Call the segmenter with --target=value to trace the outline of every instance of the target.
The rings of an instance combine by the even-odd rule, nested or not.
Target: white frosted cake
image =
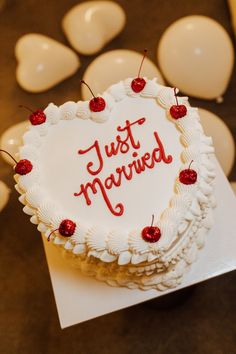
[[[213,182],[215,174],[211,156],[214,152],[211,138],[204,135],[197,109],[190,106],[186,97],[177,97],[175,89],[159,85],[156,80],[138,79],[126,79],[110,87],[105,93],[86,102],[67,102],[59,107],[51,103],[43,112],[39,110],[30,116],[31,126],[23,138],[23,144],[19,152],[19,161],[15,168],[16,188],[21,195],[19,199],[25,205],[23,210],[46,238],[57,246],[75,266],[85,273],[114,286],[145,289],[155,288],[161,290],[176,286],[180,283],[185,272],[195,260],[199,249],[203,246],[205,237],[212,224],[212,211],[215,205]]]

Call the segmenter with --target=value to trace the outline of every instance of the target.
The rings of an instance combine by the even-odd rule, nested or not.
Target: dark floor
[[[40,235],[35,232],[35,227],[29,223],[27,216],[23,214],[15,192],[13,191],[9,204],[0,216],[1,243],[0,258],[0,285],[1,291],[0,314],[0,353],[6,354],[15,353],[34,353],[125,354],[133,353],[140,354],[158,353],[179,354],[231,354],[236,353],[236,271],[199,285],[190,292],[169,296],[160,300],[126,309],[64,330],[60,329]],[[34,95],[22,91],[16,83],[14,73],[16,64],[14,57],[14,44],[21,35],[30,32],[39,32],[66,43],[60,28],[60,21],[64,13],[78,1],[66,0],[62,1],[50,0],[46,1],[26,0],[22,1],[6,0],[5,8],[0,14],[0,41],[1,45],[0,60],[0,111],[1,115],[0,134],[9,126],[26,118],[26,114],[18,109],[19,103],[35,107],[45,107],[50,100],[61,105],[65,100],[79,100],[79,81],[86,67],[94,57],[81,57],[82,67],[75,76],[46,93]],[[185,15],[200,14],[209,16],[219,21],[233,37],[226,0],[197,1],[185,0],[155,0],[118,0],[126,11],[128,20],[125,31],[104,49],[127,48],[141,51],[148,46],[150,58],[156,61],[156,45],[162,32],[171,22]],[[224,104],[219,105],[213,102],[190,99],[192,104],[211,110],[223,118],[236,138],[236,108],[235,104],[236,90],[236,76],[235,72],[225,96]],[[0,160],[0,178],[13,187],[11,168]],[[236,181],[236,167],[230,177]]]

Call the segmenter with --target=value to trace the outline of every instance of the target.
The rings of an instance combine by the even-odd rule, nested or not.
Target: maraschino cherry
[[[146,226],[142,231],[142,237],[146,242],[153,243],[157,242],[160,238],[161,236],[161,232],[158,226],[153,226],[154,219],[154,215],[152,215],[152,221],[151,226]]]
[[[38,125],[43,124],[46,120],[46,116],[43,110],[39,109],[35,111],[34,111],[28,107],[24,106],[25,105],[21,105],[18,107],[24,108],[31,112],[29,119],[32,125]]]
[[[106,106],[106,104],[105,100],[101,97],[96,97],[91,89],[87,83],[83,80],[81,80],[81,83],[87,86],[89,90],[93,97],[89,102],[89,107],[92,112],[99,112],[104,110]]]
[[[179,175],[179,181],[184,184],[187,185],[195,184],[197,180],[197,172],[194,170],[190,168],[193,161],[194,160],[192,160],[188,168],[184,170],[181,171]]]
[[[138,77],[132,80],[131,85],[132,90],[136,93],[137,93],[141,92],[144,88],[146,84],[146,82],[143,77],[142,79],[140,76],[141,69],[145,58],[146,57],[147,49],[145,49],[144,52],[144,54],[139,68]]]
[[[17,162],[15,158],[8,152],[2,149],[0,149],[0,152],[6,153],[16,164],[14,167],[15,174],[16,173],[20,175],[25,175],[31,172],[31,171],[33,167],[32,163],[28,160],[26,159],[22,159]]]
[[[76,227],[76,223],[69,219],[64,219],[60,224],[58,229],[53,230],[49,235],[47,239],[49,241],[51,236],[54,232],[59,231],[60,235],[66,237],[70,237],[74,234]]]
[[[187,112],[187,107],[184,105],[183,104],[179,105],[178,102],[176,90],[176,88],[174,88],[174,93],[176,101],[176,105],[172,105],[170,108],[170,114],[172,118],[177,120],[178,119],[182,118],[182,117],[186,116]]]

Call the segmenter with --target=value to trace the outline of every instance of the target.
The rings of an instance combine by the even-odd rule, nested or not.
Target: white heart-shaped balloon
[[[47,90],[74,74],[80,66],[80,62],[78,56],[69,48],[55,40],[40,34],[26,34],[17,41],[15,49],[15,54],[18,61],[18,64],[16,72],[16,77],[20,86],[27,91],[32,92],[41,92]]]
[[[88,1],[77,5],[70,10],[63,18],[62,25],[64,31],[72,47],[82,54],[91,55],[101,50],[109,41],[120,33],[124,27],[126,18],[124,10],[116,3],[112,1]]]
[[[0,149],[2,149],[8,152],[15,158],[18,151],[20,145],[22,145],[22,137],[23,135],[26,131],[30,124],[28,120],[21,122],[10,127],[3,133],[0,139]],[[11,165],[14,165],[15,163],[7,154],[3,153],[1,153],[2,157],[5,161]]]
[[[97,94],[103,92],[111,85],[124,79],[128,77],[136,77],[138,73],[139,67],[143,57],[143,55],[137,52],[129,50],[123,49],[109,51],[97,57],[87,68],[84,74],[83,79],[85,82],[89,83],[94,93]],[[149,58],[145,58],[141,72],[141,76],[145,77],[150,78],[156,77],[159,84],[164,84],[164,81],[157,67]],[[91,94],[89,92],[86,87],[82,86],[82,98],[86,100],[91,98]]]

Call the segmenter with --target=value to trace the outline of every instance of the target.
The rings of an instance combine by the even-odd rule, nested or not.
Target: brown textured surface
[[[236,353],[236,272],[230,273],[197,286],[188,298],[177,305],[165,308],[158,306],[158,301],[129,308],[61,331],[59,325],[45,258],[39,234],[35,231],[35,227],[29,223],[28,217],[22,213],[21,206],[17,201],[17,194],[13,192],[8,205],[0,216],[0,236],[1,240],[0,257],[0,287],[1,291],[0,314],[0,352],[4,354],[13,353],[55,353],[106,354],[126,353],[147,354],[152,353],[185,354],[204,353],[227,354]],[[29,32],[38,32],[52,37],[64,43],[67,43],[60,27],[60,21],[64,13],[78,1],[67,0],[61,1],[51,0],[43,1],[29,0],[19,1],[9,0],[0,14],[0,41],[1,45],[0,64],[0,111],[1,115],[0,134],[9,126],[26,118],[26,114],[17,108],[20,103],[35,107],[44,107],[51,101],[60,104],[68,100],[79,100],[79,81],[86,67],[93,57],[81,57],[82,67],[75,76],[47,92],[42,94],[32,95],[21,90],[16,83],[14,74],[16,63],[14,57],[14,46],[17,39],[22,35]],[[173,0],[162,1],[154,0],[119,0],[127,13],[127,25],[123,33],[106,47],[104,51],[117,48],[128,48],[141,51],[148,46],[150,59],[156,60],[156,44],[162,32],[171,22],[185,15],[198,14],[210,16],[217,20],[232,34],[226,1],[220,0],[197,1],[181,0],[177,2]],[[236,108],[235,104],[236,90],[236,77],[235,72],[222,104],[191,99],[192,104],[211,110],[222,117],[236,137]],[[9,186],[13,187],[10,167],[0,160],[0,178],[7,182]],[[168,303],[176,301],[176,296],[168,297]],[[236,168],[230,177],[236,179]]]

